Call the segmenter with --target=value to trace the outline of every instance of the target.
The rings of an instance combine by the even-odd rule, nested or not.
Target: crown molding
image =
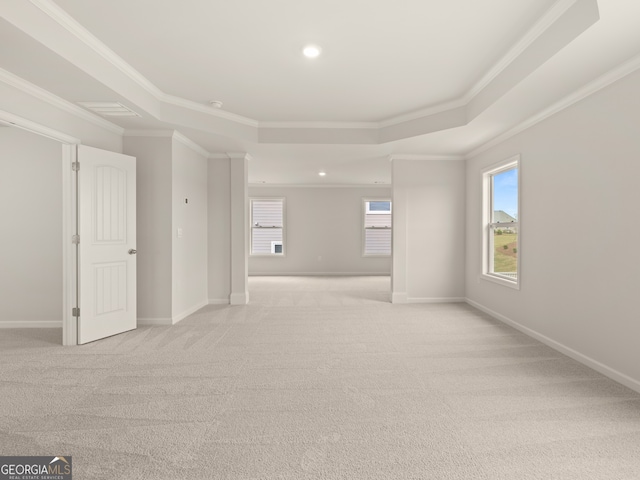
[[[411,154],[394,154],[389,156],[389,161],[401,160],[402,161],[458,161],[465,160],[465,156],[461,155],[433,155]]]
[[[486,87],[502,73],[510,64],[539,38],[561,17],[574,5],[581,0],[558,0],[527,32],[467,93],[452,101],[389,118],[376,122],[315,122],[259,121],[251,118],[212,108],[193,101],[165,93],[108,47],[51,0],[29,0],[37,7],[77,38],[154,97],[158,101],[206,114],[255,128],[274,129],[380,129],[397,125],[466,106]]]
[[[33,4],[54,20],[69,32],[117,68],[123,73],[154,96],[159,98],[162,94],[162,91],[101,41],[91,33],[59,6],[50,0],[29,0]]]
[[[499,61],[464,94],[460,97],[447,102],[388,118],[377,122],[259,122],[259,128],[287,128],[294,129],[298,128],[323,129],[381,129],[451,111],[461,107],[468,107],[472,100],[477,96],[493,81],[506,70],[509,65],[537,40],[572,7],[580,0],[559,0],[554,3]]]
[[[218,159],[231,160],[238,159],[242,160],[246,158],[248,160],[252,160],[253,158],[249,153],[237,152],[229,152],[225,153],[209,153],[207,158],[214,159]]]
[[[234,159],[238,160],[242,160],[246,159],[250,161],[254,158],[248,153],[244,152],[230,152],[226,154],[228,159],[234,160]]]
[[[459,99],[465,106],[469,103],[486,87],[494,80],[517,58],[540,37],[563,15],[579,0],[557,0],[547,11],[509,50],[489,71],[479,79],[470,90]]]
[[[165,93],[91,33],[60,7],[50,0],[29,0],[36,6],[82,42],[97,53],[145,90],[159,101],[199,111],[247,125],[257,127],[258,122],[249,118],[219,110],[215,110],[210,107],[199,104],[195,102]]]
[[[208,159],[210,155],[210,153],[193,141],[178,131],[174,131],[173,138],[184,145],[200,155]]]
[[[125,130],[103,118],[96,115],[83,108],[57,96],[46,90],[33,84],[22,78],[6,70],[0,68],[0,82],[4,83],[66,112],[83,119],[95,125],[118,135],[122,135]]]
[[[19,128],[44,137],[66,144],[81,144],[81,140],[27,119],[2,110],[0,110],[0,123]]]
[[[466,109],[468,122],[473,100],[484,92],[486,88],[506,71],[510,65],[532,46],[559,20],[581,5],[596,4],[596,0],[558,0],[537,20],[505,55],[462,96],[450,101],[375,122],[281,122],[259,121],[165,93],[92,34],[52,0],[30,0],[30,4],[46,15],[89,49],[102,58],[159,102],[204,114],[258,130],[257,137],[261,139],[259,129],[269,133],[264,143],[280,143],[298,134],[294,130],[308,130],[307,140],[301,143],[316,143],[318,137],[328,142],[335,141],[337,129],[345,131],[339,143],[384,143],[391,140],[381,140],[371,131],[378,130],[381,136],[385,128],[393,127],[403,130],[407,137],[428,132],[423,125],[408,125],[423,120],[434,130],[451,127],[433,116],[442,115],[457,109]],[[112,132],[127,136],[136,136],[124,129],[100,117],[21,79],[0,69],[0,79],[32,95]],[[191,147],[204,155],[206,151],[194,143]],[[526,128],[530,123],[524,122],[509,132],[516,132],[517,128]],[[206,152],[207,158],[218,158]],[[478,148],[488,148],[489,142]],[[227,155],[221,158],[240,158]],[[315,137],[310,132],[314,130],[318,133]],[[534,118],[531,124],[541,121]],[[558,111],[550,107],[549,112]],[[185,137],[187,143],[192,142]],[[474,154],[477,149],[467,155]],[[459,121],[466,121],[461,117]]]
[[[390,127],[414,120],[418,120],[422,118],[453,110],[457,108],[464,107],[468,104],[468,101],[463,98],[459,98],[454,100],[437,105],[428,107],[411,112],[399,115],[382,121],[378,123],[379,127],[382,128]]]
[[[235,122],[244,125],[256,128],[260,127],[260,123],[256,120],[236,114],[208,106],[186,99],[161,92],[157,97],[158,100],[176,106],[196,111]]]
[[[124,137],[164,137],[169,138],[173,137],[175,131],[168,129],[163,130],[163,129],[158,130],[148,129],[127,129],[123,134]]]
[[[265,122],[259,122],[259,128],[290,129],[379,129],[381,125],[379,122],[352,122],[310,121],[263,121]]]
[[[206,158],[210,158],[211,154],[199,145],[177,130],[155,130],[133,129],[127,129],[122,136],[126,137],[141,137],[164,138],[171,138],[193,150]]]
[[[464,155],[464,158],[470,159],[491,148],[526,130],[552,116],[580,101],[594,94],[615,82],[640,69],[640,55],[636,55],[627,61],[599,77],[593,81],[560,100],[512,128],[477,147]]]
[[[152,83],[143,75],[130,65],[126,61],[97,38],[60,7],[50,0],[31,0],[32,3],[90,48],[147,91],[157,98],[162,95],[162,91]]]

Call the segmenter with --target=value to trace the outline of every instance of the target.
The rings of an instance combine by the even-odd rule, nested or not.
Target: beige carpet
[[[640,478],[640,395],[463,304],[389,305],[389,279],[384,277],[326,278],[257,277],[250,280],[252,305],[245,307],[209,306],[172,327],[148,327],[80,347],[60,347],[60,330],[0,330],[0,455],[72,455],[76,479],[280,479],[546,479],[607,480]]]

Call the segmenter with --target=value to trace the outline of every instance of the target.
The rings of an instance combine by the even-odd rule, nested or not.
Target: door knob
[[[131,255],[135,255],[137,252],[137,250],[135,249],[131,249],[127,252]]]

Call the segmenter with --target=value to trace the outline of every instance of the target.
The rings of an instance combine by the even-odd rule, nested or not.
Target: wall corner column
[[[406,277],[407,271],[407,208],[406,189],[403,184],[397,173],[398,159],[389,158],[392,163],[392,202],[393,206],[392,227],[392,263],[391,286],[391,303],[407,303],[407,281]]]
[[[248,167],[250,156],[246,154],[230,154],[231,218],[231,290],[229,301],[230,305],[245,305],[249,303],[248,279],[249,231]]]

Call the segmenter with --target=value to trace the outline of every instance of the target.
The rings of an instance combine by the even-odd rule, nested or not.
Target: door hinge
[[[77,307],[73,307],[72,310],[72,316],[75,317],[79,317],[80,315],[80,309]]]
[[[78,244],[80,243],[80,236],[76,234],[74,235],[72,235],[72,243],[77,245]]]
[[[80,169],[80,163],[76,161],[77,162],[72,162],[72,171],[79,171]]]

